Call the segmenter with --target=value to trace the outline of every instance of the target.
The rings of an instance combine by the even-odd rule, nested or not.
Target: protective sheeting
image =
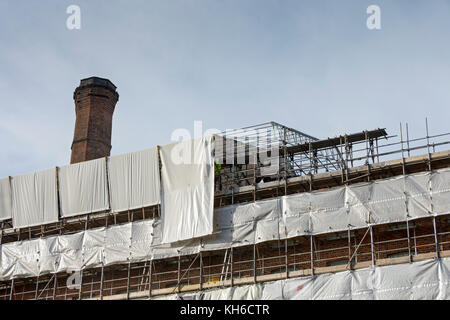
[[[60,201],[61,217],[68,217],[102,211],[109,209],[108,189],[106,175],[106,159],[98,159],[62,167],[58,170]]]
[[[263,201],[213,210],[214,194],[214,166],[212,137],[166,145],[160,149],[162,165],[162,226],[160,243],[174,243],[206,237],[206,247],[222,249],[234,245],[241,245],[305,235],[342,231],[380,224],[399,222],[436,215],[450,214],[450,169],[400,176],[388,179],[339,187],[330,190],[290,195],[273,200],[276,207],[267,211],[267,201]],[[109,158],[109,187],[105,159],[99,159],[60,168],[58,172],[60,211],[61,218],[110,210],[114,212],[123,211],[154,205],[161,202],[161,182],[159,178],[157,147],[146,150]],[[16,177],[0,179],[0,221],[13,218],[14,227],[21,228],[57,222],[58,213],[55,169]]]
[[[12,218],[12,209],[11,196],[10,183],[9,178],[3,178],[1,179],[0,180],[0,221],[6,220]]]
[[[429,210],[436,214],[445,214],[450,212],[450,201],[448,200],[450,197],[450,169],[443,169],[445,170],[436,171],[432,173],[431,178],[430,188],[431,190],[432,200],[431,204],[427,206]],[[430,206],[432,203],[432,210]]]
[[[2,270],[1,279],[10,279],[16,277],[20,277],[37,276],[39,273],[39,239],[35,239],[28,241],[20,241],[2,245],[2,257],[1,261],[2,265]]]
[[[158,150],[156,147],[150,149],[111,157],[108,164],[111,199],[111,211],[117,212],[136,209],[158,204],[160,203],[160,186],[159,165]]]
[[[234,205],[216,209],[214,215],[214,234],[202,238],[202,246],[203,250],[216,250],[228,248],[232,246],[235,247],[279,239],[279,219],[281,211],[281,204],[279,199],[273,199],[242,205]]]
[[[319,234],[366,227],[372,225],[400,222],[420,218],[428,217],[432,215],[441,215],[450,213],[450,170],[446,169],[428,173],[422,173],[397,177],[383,180],[378,180],[371,182],[339,187],[326,191],[317,191],[287,196],[282,198],[282,219],[280,219],[280,236],[286,238],[311,234]]]
[[[388,190],[384,193],[384,188],[391,188],[384,183],[362,184],[339,188],[328,191],[305,193],[240,205],[229,206],[216,209],[214,215],[214,229],[212,234],[202,237],[167,244],[163,242],[162,233],[163,229],[161,219],[138,221],[132,223],[85,231],[70,235],[64,235],[40,239],[39,248],[39,273],[69,270],[75,270],[92,266],[142,261],[150,259],[161,259],[193,254],[203,251],[220,250],[273,240],[293,238],[298,236],[333,232],[359,228],[367,228],[369,219],[375,216],[373,224],[391,222],[406,221],[406,207],[411,219],[449,213],[443,209],[450,205],[450,197],[430,197],[429,185],[434,186],[434,194],[446,193],[446,181],[450,181],[450,170],[444,170],[429,174],[412,175],[404,177],[396,186],[404,189],[403,207],[398,205],[400,213],[384,210],[385,203],[398,202],[397,191]],[[31,262],[20,262],[28,253],[18,253],[16,248],[12,249],[5,244],[6,249],[2,250],[2,275],[8,277],[13,276],[16,269],[13,264],[18,262],[26,266]],[[376,278],[367,271],[353,276],[351,284],[352,290],[352,299],[371,299],[375,293],[367,287],[367,277]],[[341,292],[334,292],[331,297],[348,298]],[[32,267],[21,268],[20,275],[25,270],[36,270]],[[428,211],[433,208],[441,208],[439,212]],[[385,276],[378,281],[392,281]],[[302,290],[300,297],[305,297],[306,290]],[[307,289],[309,283],[302,284]]]
[[[14,177],[11,180],[12,204],[12,215],[14,228],[21,228],[46,224],[58,221],[57,183],[56,182],[56,168],[43,171]]]
[[[16,277],[33,277],[44,274],[59,272],[67,272],[100,266],[103,262],[105,266],[117,263],[136,262],[152,259],[153,220],[145,220],[119,225],[88,230],[69,235],[63,235],[9,243],[1,245],[1,266],[0,279],[4,280]]]
[[[213,137],[209,136],[193,140],[179,142],[161,147],[160,152],[162,165],[161,170],[163,195],[162,200],[162,218],[163,224],[162,243],[170,243],[210,235],[213,231],[214,191],[214,169],[213,146]]]
[[[281,280],[251,285],[239,286],[231,288],[219,289],[195,293],[188,293],[155,297],[155,299],[184,299],[188,297],[192,300],[446,300],[450,299],[450,258],[445,258],[438,260],[427,260],[413,263],[361,269],[341,272]]]

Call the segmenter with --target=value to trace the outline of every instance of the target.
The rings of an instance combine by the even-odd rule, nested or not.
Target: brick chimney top
[[[76,89],[74,93],[75,95],[78,90],[89,88],[98,87],[102,87],[109,90],[114,93],[118,93],[116,91],[117,87],[108,79],[93,76],[93,77],[86,78],[81,80],[79,85]]]
[[[115,106],[119,98],[116,87],[110,80],[97,77],[89,77],[80,81],[80,85],[75,89],[73,97],[75,104],[76,120],[72,148],[71,163],[76,163],[96,159],[110,155],[111,146],[112,120]]]

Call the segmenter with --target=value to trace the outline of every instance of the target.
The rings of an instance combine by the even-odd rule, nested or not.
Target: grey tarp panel
[[[74,164],[69,166],[61,167],[58,174],[59,180],[60,203],[61,213],[61,217],[68,217],[102,211],[109,209],[109,203],[106,176],[106,159],[100,159]]]
[[[438,214],[445,214],[450,213],[450,201],[448,200],[450,197],[450,171],[448,168],[443,170],[435,171],[431,176],[430,186],[431,190],[433,210],[433,213]]]
[[[21,228],[42,225],[59,221],[58,220],[57,185],[56,179],[56,168],[24,175],[16,176],[11,179],[12,201],[12,206],[13,224],[14,228]]]
[[[158,149],[155,147],[146,150],[110,157],[108,167],[111,198],[111,208],[113,212],[117,212],[136,209],[158,204],[160,203],[160,185],[159,166]]]

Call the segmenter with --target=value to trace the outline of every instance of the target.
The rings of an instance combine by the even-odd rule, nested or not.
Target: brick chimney
[[[75,90],[74,95],[76,118],[73,143],[72,144],[71,164],[104,157],[110,155],[111,145],[112,119],[116,103],[119,99],[119,95],[116,91],[116,87],[110,80],[96,77],[90,77],[80,81],[80,85]]]

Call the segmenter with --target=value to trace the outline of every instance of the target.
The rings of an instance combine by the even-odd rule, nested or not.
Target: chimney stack
[[[75,102],[76,120],[73,143],[72,144],[71,164],[101,158],[110,155],[111,145],[112,119],[116,103],[119,99],[119,95],[116,91],[116,87],[110,80],[97,77],[92,77],[80,80],[80,85],[76,88],[73,97]]]

